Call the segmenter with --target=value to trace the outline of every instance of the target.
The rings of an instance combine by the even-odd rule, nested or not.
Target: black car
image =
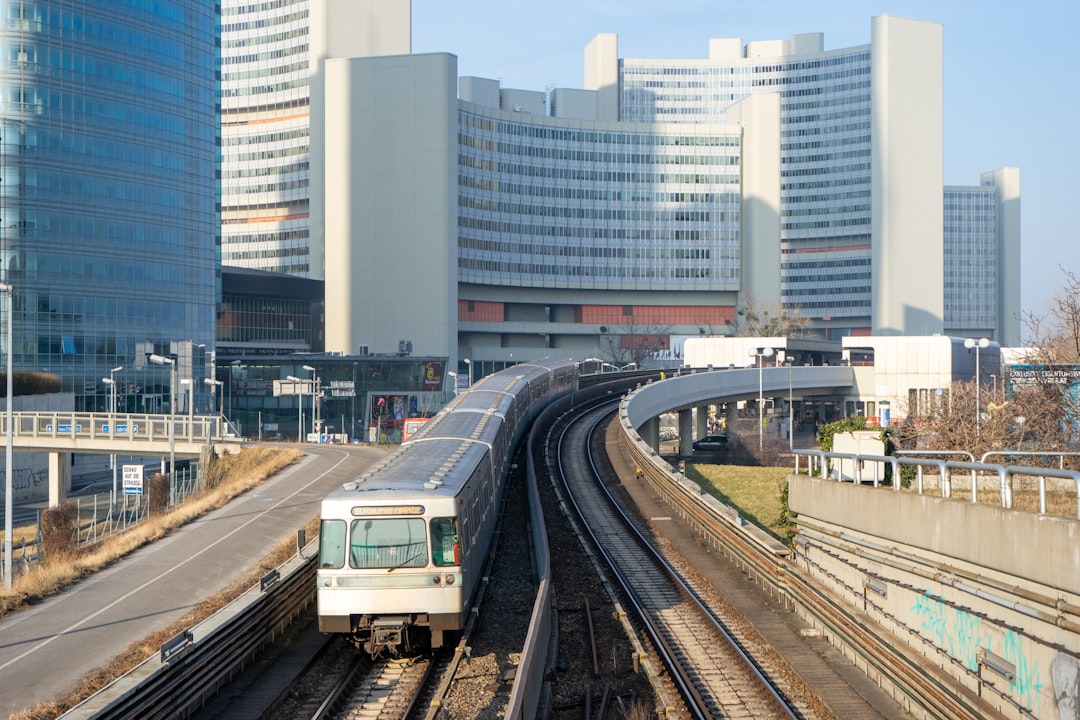
[[[709,451],[726,450],[728,439],[724,433],[719,435],[708,435],[699,439],[692,444],[693,450]]]

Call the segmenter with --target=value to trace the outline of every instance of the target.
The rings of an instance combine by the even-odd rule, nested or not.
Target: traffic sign
[[[123,490],[123,494],[128,495],[143,495],[143,466],[126,464],[122,466]]]

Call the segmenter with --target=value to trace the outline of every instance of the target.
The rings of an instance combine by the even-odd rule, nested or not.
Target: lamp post
[[[303,380],[295,376],[289,375],[286,380],[299,384],[298,419],[298,442],[303,442]]]
[[[305,364],[302,369],[309,371],[312,376],[312,412],[313,434],[316,430],[316,424],[318,420],[318,415],[316,405],[318,394],[318,379],[314,367]]]
[[[972,338],[967,338],[964,342],[964,347],[970,349],[974,348],[976,353],[976,369],[975,373],[976,393],[976,435],[979,436],[981,420],[980,387],[981,383],[980,362],[980,350],[989,347],[990,341],[986,338],[981,338],[977,340]]]
[[[110,397],[109,412],[110,414],[109,425],[115,435],[116,392],[116,382],[114,377],[115,373],[120,371],[124,368],[121,366],[109,370],[110,378],[102,378],[102,381],[110,387]],[[116,454],[111,452],[110,457],[111,466],[113,471],[113,483],[111,503],[115,508],[118,485]]]
[[[350,441],[355,440],[356,432],[356,396],[357,392],[356,385],[356,375],[358,364],[355,360],[352,364],[352,396],[351,400],[352,416],[352,421],[349,433]]]
[[[169,439],[170,445],[169,476],[169,489],[170,495],[169,506],[172,507],[175,503],[175,485],[174,480],[175,472],[175,413],[176,405],[175,401],[176,389],[176,363],[174,359],[153,354],[148,358],[151,362],[161,365],[168,365],[170,369],[170,391],[169,414]]]
[[[468,389],[472,390],[471,389],[473,378],[473,371],[472,360],[469,358],[464,358],[463,361],[468,367]]]
[[[180,383],[188,388],[187,392],[189,424],[193,421],[193,407],[194,385],[193,379],[187,378],[181,378]]]
[[[759,448],[759,454],[763,449],[763,433],[764,421],[763,398],[763,370],[762,357],[771,357],[774,353],[773,348],[769,347],[748,349],[749,356],[755,356],[759,371],[758,422]]]
[[[10,589],[13,583],[11,559],[13,550],[12,542],[13,538],[13,418],[13,289],[10,284],[0,282],[0,292],[5,292],[7,299],[6,380],[6,427],[5,490],[5,532],[3,568],[5,589]]]
[[[792,370],[794,361],[794,357],[785,357],[785,363],[788,367],[789,384],[788,407],[788,412],[789,450],[793,452],[794,448],[793,427],[793,395]]]
[[[458,390],[457,383],[458,373],[451,371],[447,371],[447,375],[451,380],[453,384],[453,389],[455,398],[458,394]]]

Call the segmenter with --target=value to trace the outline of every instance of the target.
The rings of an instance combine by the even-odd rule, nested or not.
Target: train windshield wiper
[[[388,568],[387,573],[392,572],[397,569],[401,568],[407,565],[423,555],[423,551],[419,551],[408,557],[400,563],[392,567]]]

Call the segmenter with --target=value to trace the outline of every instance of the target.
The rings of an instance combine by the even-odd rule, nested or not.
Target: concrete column
[[[695,427],[694,438],[700,438],[708,434],[708,422],[709,416],[708,405],[695,408]]]
[[[730,432],[734,433],[737,427],[738,411],[738,403],[733,401],[727,403],[725,408],[726,426]],[[756,427],[755,430],[756,435]]]
[[[680,456],[690,456],[693,450],[692,446],[693,440],[693,409],[685,409],[679,411],[679,452]]]
[[[638,430],[639,434],[646,443],[656,452],[660,453],[659,428],[659,418],[653,417],[644,423]]]
[[[50,452],[48,461],[49,479],[49,507],[56,507],[66,502],[67,493],[70,488],[70,453],[60,452]]]

